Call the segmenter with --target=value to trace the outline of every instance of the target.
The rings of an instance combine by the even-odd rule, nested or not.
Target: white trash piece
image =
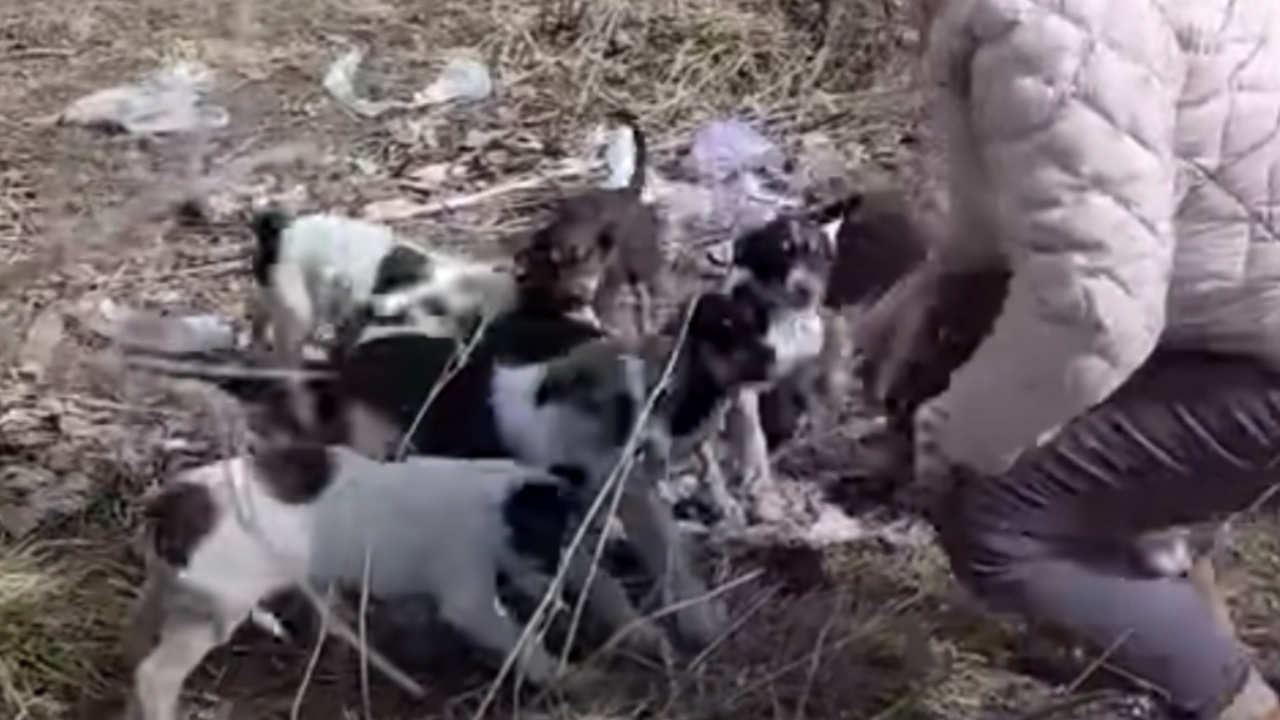
[[[467,53],[455,52],[436,79],[409,100],[390,100],[378,101],[362,97],[356,90],[356,76],[367,52],[363,48],[354,48],[343,54],[330,65],[322,84],[332,96],[353,112],[365,118],[373,118],[394,110],[413,110],[444,103],[483,99],[493,93],[493,82],[487,65]]]
[[[107,336],[123,347],[174,355],[207,353],[232,349],[236,346],[236,332],[229,321],[214,314],[176,314],[131,308],[106,299],[99,305],[99,312],[105,323],[104,331]]]
[[[59,122],[123,131],[138,135],[150,135],[189,132],[222,128],[229,124],[229,114],[224,108],[207,102],[206,96],[213,86],[214,72],[199,63],[181,62],[158,70],[139,83],[105,89],[76,100],[57,117]]]
[[[800,200],[791,189],[786,166],[787,157],[775,144],[744,121],[730,119],[714,121],[704,126],[695,134],[690,156],[700,182],[713,190],[713,221],[734,233],[760,226],[772,219],[783,209],[800,206]]]
[[[447,61],[445,66],[436,80],[414,96],[413,103],[416,107],[452,102],[480,100],[489,97],[493,91],[493,83],[488,66],[478,59],[464,54],[458,54]]]

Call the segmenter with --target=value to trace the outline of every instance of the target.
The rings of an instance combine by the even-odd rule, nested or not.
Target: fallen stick
[[[468,208],[507,194],[538,188],[549,181],[581,176],[605,166],[604,158],[591,159],[575,159],[564,161],[561,165],[546,172],[514,179],[473,193],[420,204],[415,204],[402,198],[393,198],[371,202],[364,207],[363,213],[366,218],[382,221],[404,220]],[[669,141],[653,147],[650,152],[655,154],[668,151],[676,147],[677,143]],[[422,185],[411,181],[401,181],[401,185],[407,188],[421,191],[425,189]]]

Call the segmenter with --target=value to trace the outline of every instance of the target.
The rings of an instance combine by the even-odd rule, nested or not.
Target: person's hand
[[[911,480],[900,494],[900,500],[909,509],[928,518],[948,491],[957,471],[954,462],[946,453],[941,436],[945,424],[949,419],[945,407],[935,399],[924,404],[916,411],[913,424],[913,474]]]
[[[930,316],[938,289],[938,273],[929,262],[896,285],[864,315],[854,332],[855,345],[861,356],[859,372],[870,399],[887,406],[900,392],[912,363],[921,361],[921,355],[929,353],[933,345],[934,328],[930,325]]]

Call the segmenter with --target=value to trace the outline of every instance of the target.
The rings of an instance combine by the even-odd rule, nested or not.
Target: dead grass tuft
[[[127,583],[134,573],[99,548],[76,542],[36,542],[0,546],[0,707],[8,708],[6,716],[16,720],[66,717],[70,688],[90,695],[104,693],[112,684],[110,670],[114,667],[116,647],[129,592]]]

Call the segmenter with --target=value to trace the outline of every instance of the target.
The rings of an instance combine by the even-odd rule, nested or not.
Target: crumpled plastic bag
[[[394,110],[411,110],[451,102],[484,99],[493,93],[493,80],[486,64],[468,54],[454,53],[435,80],[408,100],[387,100],[379,101],[361,97],[356,88],[356,76],[367,52],[361,48],[355,48],[346,52],[330,65],[323,82],[325,89],[336,99],[353,112],[365,118],[373,118]]]
[[[236,345],[236,333],[230,322],[220,316],[209,314],[190,314],[182,315],[130,308],[107,299],[100,304],[99,311],[102,321],[99,331],[123,347],[169,355],[201,354],[233,349]]]
[[[57,117],[58,122],[101,128],[139,135],[178,133],[222,128],[229,124],[229,114],[224,108],[208,102],[206,96],[213,86],[214,74],[211,69],[195,62],[180,62],[156,71],[136,84],[118,86],[98,91],[73,102]]]
[[[607,131],[604,135],[602,152],[607,168],[608,174],[602,185],[607,188],[623,188],[629,184],[635,172],[637,158],[630,127],[620,126]]]
[[[712,221],[733,232],[741,232],[767,223],[785,208],[798,207],[802,202],[790,185],[785,154],[771,141],[745,122],[737,119],[711,121],[695,134],[690,155],[694,171],[700,182],[712,189]]]

